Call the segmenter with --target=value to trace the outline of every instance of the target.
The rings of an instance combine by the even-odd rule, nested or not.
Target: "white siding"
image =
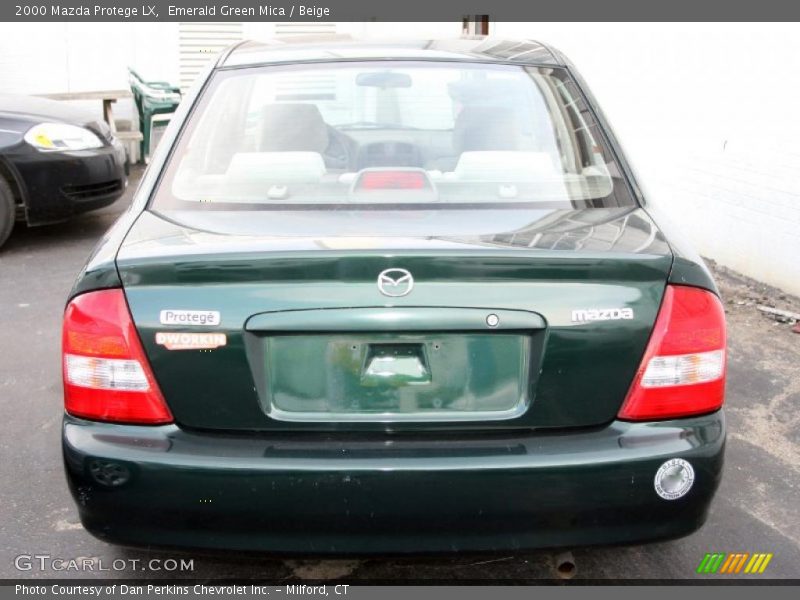
[[[179,62],[180,68],[179,85],[184,90],[190,87],[205,65],[227,47],[243,39],[244,28],[242,22],[205,22],[201,23],[189,22],[180,22],[179,27]]]
[[[335,34],[337,30],[337,23],[333,22],[314,23],[297,22],[277,23],[211,22],[199,23],[181,22],[179,26],[179,57],[180,71],[179,86],[185,90],[190,86],[205,65],[227,47],[244,39],[264,40],[278,36],[313,35]]]
[[[335,34],[337,30],[336,22],[287,22],[283,23],[275,23],[275,36],[312,35],[326,35]]]

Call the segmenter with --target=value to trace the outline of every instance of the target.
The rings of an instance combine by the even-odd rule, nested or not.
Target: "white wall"
[[[594,92],[651,195],[683,229],[703,255],[757,279],[800,295],[800,123],[794,111],[800,92],[800,37],[795,24],[708,24],[496,23],[492,27],[493,35],[541,39],[559,48],[574,62]]]
[[[0,26],[0,93],[37,94],[129,89],[127,66],[135,67],[146,79],[178,81],[178,23],[151,23],[143,24],[121,23],[14,23],[2,22]],[[115,110],[118,117],[129,119],[132,115],[133,107],[131,101],[120,101]],[[80,103],[100,116],[102,112],[102,104],[98,101]]]
[[[178,74],[177,35],[178,23],[14,23],[2,22],[0,26],[0,89],[7,93],[37,94],[127,88],[127,67],[132,66],[141,70],[143,75],[151,79],[176,79]]]

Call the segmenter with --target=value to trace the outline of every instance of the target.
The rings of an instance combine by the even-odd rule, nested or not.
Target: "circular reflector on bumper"
[[[678,458],[674,458],[662,464],[656,473],[654,481],[655,489],[658,495],[665,500],[674,500],[683,497],[691,488],[694,482],[695,475],[694,470],[690,463],[685,460]]]

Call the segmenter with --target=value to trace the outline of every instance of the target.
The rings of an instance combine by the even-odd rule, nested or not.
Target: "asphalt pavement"
[[[71,569],[72,562],[56,563],[71,570],[55,570],[50,560],[25,557],[47,556],[109,569],[93,573],[102,578],[183,577],[210,579],[259,577],[282,583],[298,580],[361,581],[473,580],[478,579],[514,580],[556,577],[553,552],[539,552],[380,559],[304,560],[246,554],[130,549],[111,546],[90,536],[81,526],[62,471],[60,444],[61,415],[60,330],[62,313],[68,290],[96,242],[128,204],[139,172],[135,173],[126,195],[111,207],[79,217],[68,223],[39,228],[17,227],[0,254],[0,443],[0,578],[85,577],[92,572]],[[628,547],[572,548],[579,578],[731,578],[745,575],[696,575],[695,570],[706,552],[766,552],[775,554],[765,573],[754,578],[800,578],[800,337],[789,325],[770,320],[756,309],[756,304],[769,301],[799,311],[799,301],[722,270],[719,279],[728,312],[730,344],[727,410],[730,425],[724,477],[706,525],[698,532],[681,540]],[[173,571],[170,559],[192,561],[193,570]]]

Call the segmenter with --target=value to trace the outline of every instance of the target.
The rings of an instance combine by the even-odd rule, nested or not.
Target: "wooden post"
[[[103,98],[103,117],[106,122],[111,130],[112,134],[116,135],[116,128],[115,121],[113,115],[113,104],[117,100],[114,98]]]

